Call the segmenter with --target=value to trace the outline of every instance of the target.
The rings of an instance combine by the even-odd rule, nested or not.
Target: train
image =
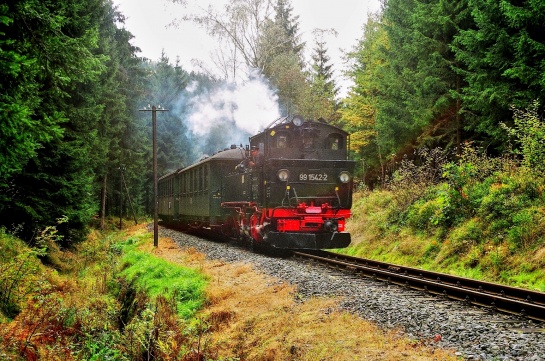
[[[331,249],[347,247],[351,241],[350,233],[345,230],[346,221],[351,215],[354,161],[349,159],[349,134],[343,130],[326,122],[322,119],[314,120],[295,115],[277,119],[256,135],[249,137],[248,145],[233,145],[193,164],[165,175],[158,180],[158,216],[162,225],[189,230],[204,230],[233,239],[249,242],[252,247],[261,245],[278,249]]]

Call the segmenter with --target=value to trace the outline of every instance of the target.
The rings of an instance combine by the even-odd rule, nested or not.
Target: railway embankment
[[[384,360],[456,360],[454,352],[438,348],[435,339],[419,339],[410,337],[398,328],[385,329],[372,322],[366,321],[339,307],[341,300],[333,293],[321,294],[293,283],[295,277],[282,274],[285,267],[279,265],[290,260],[277,259],[174,232],[162,230],[158,249],[152,246],[152,236],[145,225],[107,234],[93,232],[88,241],[71,250],[48,249],[46,261],[42,251],[28,248],[9,234],[3,233],[0,238],[3,252],[1,262],[1,298],[0,359],[15,360],[81,360],[85,359],[144,360],[176,359],[181,360],[314,360],[349,360],[367,357]],[[270,275],[259,263],[281,272]],[[295,269],[305,279],[305,265]],[[204,292],[194,292],[204,284]]]
[[[413,161],[403,161],[394,175],[378,190],[365,190],[355,193],[351,219],[347,222],[347,229],[352,235],[352,244],[341,252],[351,255],[482,280],[541,291],[545,291],[545,183],[542,167],[532,166],[511,157],[490,157],[468,146],[454,163],[432,151],[424,152],[418,165]]]
[[[378,332],[393,333],[401,340],[407,340],[414,345],[431,347],[431,352],[448,349],[455,358],[471,360],[544,360],[545,356],[541,346],[545,340],[545,334],[541,325],[524,318],[509,316],[486,309],[470,306],[462,302],[449,300],[395,285],[360,277],[352,273],[294,259],[273,258],[221,243],[203,242],[185,234],[164,230],[181,248],[205,254],[207,259],[217,260],[221,263],[248,265],[271,279],[264,284],[275,286],[291,285],[296,303],[305,304],[319,300],[334,301],[328,308],[312,317],[313,321],[318,317],[320,327],[310,331],[314,338],[332,327],[325,321],[332,313],[344,315],[345,319],[366,325],[370,320]],[[353,331],[343,331],[343,327],[350,327],[348,322],[339,329],[339,345],[349,345]],[[398,354],[392,359],[407,359],[423,357],[410,353]],[[344,356],[330,359],[352,360],[360,358]],[[365,342],[355,345],[356,352],[360,346],[366,353]],[[355,332],[360,340],[365,340],[366,331],[362,334]],[[440,354],[433,354],[432,359],[442,359]],[[389,359],[372,353],[378,359]],[[389,341],[383,345],[389,347]]]
[[[6,315],[3,308],[0,356],[7,359],[79,360],[100,357],[118,360],[165,359],[196,360],[205,357],[210,360],[351,360],[367,358],[385,360],[538,360],[545,359],[541,346],[545,340],[541,327],[525,319],[504,315],[385,283],[357,277],[352,273],[305,262],[294,258],[274,257],[250,251],[232,244],[209,241],[193,236],[161,228],[159,247],[154,249],[150,231],[144,225],[108,235],[94,234],[91,240],[70,252],[58,249],[50,252],[45,267],[34,252],[2,237],[2,247],[7,257],[2,258],[3,292],[6,279],[16,282],[16,264],[32,287],[25,288],[23,282],[14,294],[12,314]],[[204,285],[202,292],[194,292],[196,285]],[[23,253],[14,251],[21,246]]]

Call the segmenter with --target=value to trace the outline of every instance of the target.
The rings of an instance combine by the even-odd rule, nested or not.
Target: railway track
[[[470,279],[408,267],[402,266],[323,251],[315,251],[309,252],[293,251],[295,257],[322,263],[330,267],[349,271],[378,280],[429,293],[443,296],[470,304],[524,317],[540,322],[545,322],[545,293]]]

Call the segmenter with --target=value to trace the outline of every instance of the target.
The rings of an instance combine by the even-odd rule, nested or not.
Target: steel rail
[[[300,258],[314,260],[338,268],[342,268],[374,279],[399,285],[404,287],[427,292],[466,302],[466,303],[524,317],[541,322],[545,322],[545,293],[536,291],[449,275],[420,269],[396,265],[324,251],[310,252],[293,251],[294,255]]]

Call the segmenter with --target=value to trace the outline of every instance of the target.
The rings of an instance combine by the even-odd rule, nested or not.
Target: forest
[[[230,50],[217,63],[221,76],[184,70],[176,59],[171,60],[166,53],[158,60],[142,58],[130,32],[123,27],[124,17],[111,0],[16,0],[0,5],[0,227],[31,243],[39,231],[55,224],[63,246],[84,240],[91,225],[100,225],[104,217],[136,214],[140,217],[151,214],[153,202],[151,124],[149,113],[138,111],[149,104],[159,104],[170,111],[160,114],[157,128],[159,177],[227,146],[222,139],[241,144],[252,133],[231,116],[243,103],[215,99],[222,91],[244,96],[237,84],[242,77],[271,103],[260,116],[266,125],[280,115],[300,114],[308,118],[323,118],[352,132],[351,150],[359,165],[356,175],[360,188],[381,187],[406,160],[419,161],[417,149],[441,148],[444,156],[454,161],[468,144],[491,155],[510,154],[523,160],[536,171],[544,172],[545,151],[542,118],[545,83],[545,3],[539,0],[520,1],[510,0],[384,0],[381,11],[368,17],[359,40],[347,55],[349,63],[346,73],[354,83],[345,97],[340,98],[322,30],[316,29],[314,44],[302,43],[298,28],[298,15],[294,13],[289,0],[231,0],[228,6],[213,12],[182,15],[183,20],[192,22],[227,43]],[[209,108],[215,111],[215,121],[203,126]],[[311,47],[311,59],[304,58],[306,48]]]

